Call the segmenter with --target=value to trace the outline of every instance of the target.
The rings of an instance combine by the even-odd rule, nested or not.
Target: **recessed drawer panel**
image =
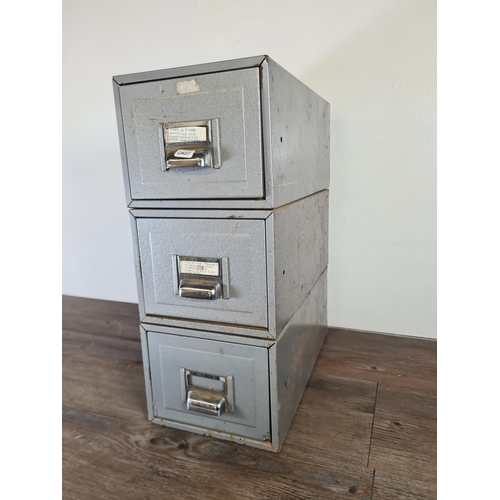
[[[267,328],[266,245],[265,244],[265,220],[161,218],[137,218],[137,225],[145,314],[151,315],[254,327]]]
[[[270,439],[270,423],[268,353],[266,347],[259,347],[148,332],[148,341],[151,373],[154,416],[199,427],[260,440]]]
[[[210,199],[263,198],[263,176],[259,68],[249,69],[127,85],[120,87],[120,98],[124,131],[126,155],[132,199]]]

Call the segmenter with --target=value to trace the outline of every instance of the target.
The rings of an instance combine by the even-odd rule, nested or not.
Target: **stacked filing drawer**
[[[148,412],[151,422],[275,451],[281,448],[326,334],[326,275],[328,254],[329,104],[265,55],[244,59],[114,77],[115,100],[128,206],[130,210],[136,268]]]

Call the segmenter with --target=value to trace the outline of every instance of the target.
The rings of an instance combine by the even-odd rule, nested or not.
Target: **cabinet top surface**
[[[114,76],[113,79],[118,85],[125,85],[143,82],[159,80],[203,74],[227,71],[231,71],[241,69],[260,66],[264,60],[269,58],[265,55],[249,57],[231,60],[214,62],[174,68],[151,71]]]

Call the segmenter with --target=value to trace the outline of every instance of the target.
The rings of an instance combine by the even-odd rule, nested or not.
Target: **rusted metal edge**
[[[267,440],[261,441],[241,436],[194,426],[187,424],[157,417],[152,419],[152,423],[163,425],[185,431],[203,435],[211,438],[214,437],[220,439],[234,442],[238,444],[244,444],[253,447],[277,452],[280,450],[275,447],[271,441]]]
[[[175,218],[210,219],[234,219],[257,220],[266,220],[272,213],[271,209],[246,210],[240,209],[190,208],[134,208],[129,210],[130,214],[135,218]]]
[[[174,335],[197,338],[225,342],[235,343],[259,347],[268,348],[272,346],[276,341],[276,339],[267,337],[257,336],[253,331],[251,335],[246,335],[247,331],[241,332],[236,332],[233,324],[231,327],[232,330],[227,332],[213,331],[201,328],[196,324],[197,328],[193,328],[194,322],[186,320],[187,327],[183,327],[176,324],[173,325],[152,323],[146,320],[141,322],[141,327],[148,331],[159,333],[166,333]]]

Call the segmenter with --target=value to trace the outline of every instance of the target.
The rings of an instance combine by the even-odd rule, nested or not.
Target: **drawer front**
[[[263,198],[263,174],[259,69],[251,68],[242,70],[121,86],[120,93],[126,152],[132,199],[216,199]]]
[[[153,412],[154,416],[199,427],[260,440],[270,439],[270,422],[268,352],[266,348],[149,332],[148,339],[152,386]]]
[[[265,220],[226,219],[138,218],[137,223],[141,277],[143,287],[144,309],[146,315],[159,316],[263,328],[267,328],[267,298]]]

